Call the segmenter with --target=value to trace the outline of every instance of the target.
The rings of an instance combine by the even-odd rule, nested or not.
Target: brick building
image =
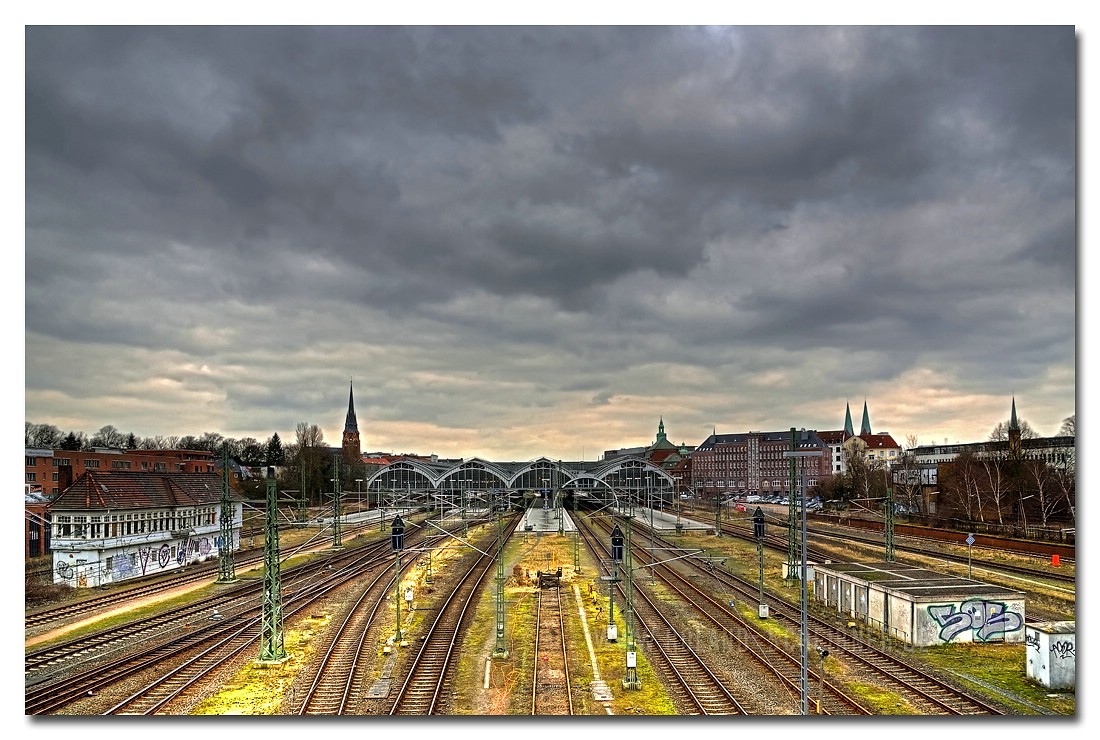
[[[45,495],[55,495],[67,488],[86,471],[123,471],[165,473],[213,473],[220,461],[215,459],[214,453],[203,450],[128,450],[98,447],[83,451],[25,448],[25,483],[40,487]]]
[[[740,495],[791,494],[790,460],[782,454],[792,449],[791,431],[753,432],[720,435],[714,432],[692,453],[691,472],[694,491],[706,497],[730,492]],[[804,429],[794,432],[797,451],[820,450],[823,454],[818,458],[803,458],[800,464],[806,473],[806,491],[824,482],[832,473],[828,447],[815,431]],[[792,481],[797,491],[799,480]]]

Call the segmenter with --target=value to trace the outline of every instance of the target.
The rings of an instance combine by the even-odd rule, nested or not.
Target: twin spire
[[[861,425],[860,436],[868,435],[872,434],[867,403],[865,399],[863,410],[863,415]],[[845,437],[855,437],[850,409],[850,404],[846,403],[846,410],[844,426],[844,433]]]

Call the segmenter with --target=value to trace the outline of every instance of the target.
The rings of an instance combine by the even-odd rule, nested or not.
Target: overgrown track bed
[[[456,648],[460,643],[459,635],[468,627],[468,615],[473,615],[475,602],[488,573],[492,570],[498,557],[502,557],[500,550],[519,523],[521,517],[513,516],[507,525],[503,539],[498,543],[494,541],[489,553],[482,553],[470,566],[443,603],[438,606],[437,616],[420,639],[420,648],[408,668],[407,678],[398,692],[388,713],[392,715],[433,715],[439,707],[451,675]]]
[[[1001,715],[1002,711],[986,702],[919,669],[881,650],[872,644],[813,615],[807,614],[807,629],[810,641],[829,650],[832,657],[838,659],[842,657],[857,670],[870,670],[921,713],[945,715]],[[720,568],[711,568],[700,558],[686,558],[686,562],[699,574],[705,573],[730,590],[728,594],[754,604],[759,600],[759,585],[738,577]],[[765,602],[773,615],[800,615],[800,604],[792,603],[773,593],[765,592]],[[643,535],[657,547],[671,547],[672,543],[651,534]],[[723,607],[721,598],[708,610],[734,614]],[[750,626],[738,617],[744,626]]]
[[[531,715],[573,715],[572,683],[570,678],[568,641],[566,637],[564,613],[562,606],[560,587],[539,590],[537,603],[534,654],[532,673]]]
[[[716,674],[701,655],[696,652],[665,616],[662,609],[641,588],[636,590],[633,602],[637,624],[641,626],[654,650],[649,656],[651,661],[664,670],[675,682],[668,688],[682,706],[690,708],[685,711],[690,714],[714,715],[749,714],[744,707],[746,697],[730,689]],[[588,525],[575,518],[574,522],[578,527],[586,545],[597,559],[608,560],[611,553]],[[626,592],[619,587],[622,597],[626,599]]]
[[[391,575],[391,569],[383,569],[364,589],[331,639],[313,679],[296,711],[297,715],[342,715],[349,708],[353,687],[357,685],[361,659],[364,655],[364,646],[377,616],[385,604],[387,595],[392,591],[396,580],[396,575]],[[416,560],[411,560],[402,570],[406,569]]]

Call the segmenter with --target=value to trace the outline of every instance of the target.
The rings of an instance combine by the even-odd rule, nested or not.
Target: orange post
[[[1060,567],[1060,556],[1057,554],[1052,554],[1051,559],[1051,565],[1055,567]]]

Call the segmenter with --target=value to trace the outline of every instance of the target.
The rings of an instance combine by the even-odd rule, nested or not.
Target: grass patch
[[[1006,644],[958,643],[914,650],[914,655],[926,663],[963,680],[974,692],[1009,705],[1021,714],[1038,714],[1037,706],[1061,715],[1076,715],[1075,691],[1053,691],[1027,678],[1026,671],[1026,646],[1021,643]]]
[[[255,661],[250,662],[240,669],[221,691],[203,701],[191,711],[191,715],[273,715],[279,713],[287,689],[313,655],[313,638],[324,629],[330,620],[330,615],[308,617],[291,629],[286,630],[284,636],[284,647],[288,656],[287,660],[279,664],[262,665]]]

